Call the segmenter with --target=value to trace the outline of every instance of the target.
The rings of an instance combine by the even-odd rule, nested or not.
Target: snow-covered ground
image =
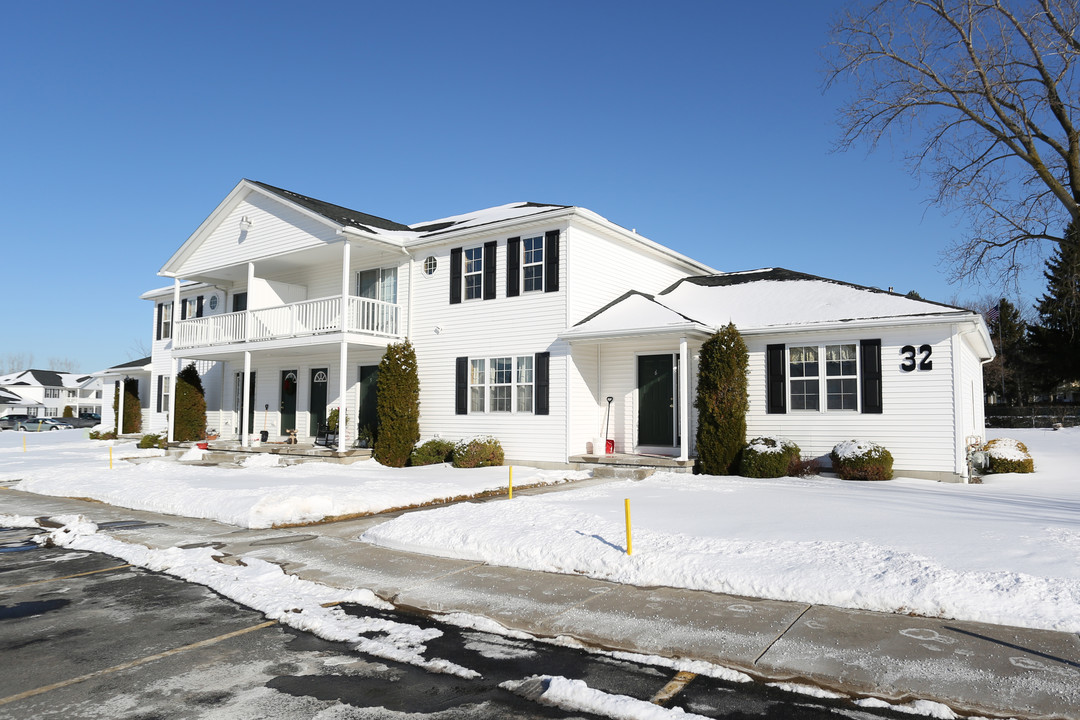
[[[846,482],[828,478],[759,480],[662,474],[640,482],[623,481],[498,502],[468,503],[410,513],[368,530],[362,540],[413,551],[486,561],[495,564],[586,575],[632,584],[685,587],[772,598],[1080,632],[1080,428],[1058,431],[1012,430],[996,433],[1025,441],[1037,462],[1034,475],[988,475],[983,485],[953,485],[903,478],[883,483]],[[346,466],[316,465],[219,469],[156,461],[134,464],[118,461],[133,445],[114,448],[114,470],[108,471],[108,448],[69,431],[27,436],[27,452],[22,453],[22,433],[0,432],[0,481],[20,479],[19,488],[45,494],[94,498],[122,506],[219,520],[247,527],[264,527],[413,505],[505,487],[507,468],[459,470],[443,466],[396,470],[368,462]],[[557,482],[566,474],[514,468],[514,483]],[[633,554],[627,557],[623,501],[631,499]]]
[[[40,494],[97,499],[117,506],[220,521],[244,527],[261,528],[313,522],[328,518],[379,512],[508,488],[509,468],[498,467],[463,470],[441,465],[403,469],[388,468],[369,460],[347,465],[320,463],[280,466],[275,455],[252,455],[244,469],[194,466],[168,461],[132,463],[120,458],[161,456],[162,450],[138,450],[132,442],[115,442],[112,471],[109,467],[109,443],[89,440],[76,430],[35,434],[0,432],[0,482],[18,480],[19,489]],[[553,484],[588,473],[514,468],[514,485]],[[192,450],[189,458],[198,459],[200,451]],[[26,453],[21,443],[26,438]]]

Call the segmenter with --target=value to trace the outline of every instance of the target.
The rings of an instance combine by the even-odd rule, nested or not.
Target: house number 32
[[[901,349],[901,353],[904,359],[900,366],[901,370],[905,372],[910,372],[917,369],[921,371],[932,371],[933,363],[930,358],[932,354],[932,347],[928,344],[924,344],[919,347],[917,352],[913,345],[906,345]],[[916,362],[916,353],[921,357]]]

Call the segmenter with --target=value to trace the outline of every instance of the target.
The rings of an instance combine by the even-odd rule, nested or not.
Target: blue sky
[[[992,288],[949,286],[938,253],[964,229],[925,204],[927,193],[902,167],[902,146],[832,154],[841,91],[823,94],[820,52],[838,2],[556,2],[537,4],[494,2],[355,2],[13,3],[5,7],[5,41],[0,46],[0,230],[8,302],[0,302],[0,355],[32,352],[37,368],[62,357],[88,372],[137,357],[139,346],[149,346],[152,307],[138,295],[169,283],[155,273],[241,178],[248,177],[407,224],[520,200],[578,205],[724,271],[776,266],[939,299],[981,297]],[[1025,285],[1027,305],[1042,292],[1040,267]]]

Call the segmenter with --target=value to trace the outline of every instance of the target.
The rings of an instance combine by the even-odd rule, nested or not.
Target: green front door
[[[279,407],[280,417],[280,434],[284,435],[290,430],[296,430],[296,410],[297,376],[297,370],[287,370],[281,372],[280,401]]]
[[[637,445],[642,446],[652,446],[671,447],[676,444],[675,429],[674,356],[670,354],[638,356],[638,388],[639,392],[638,427],[638,436]]]
[[[309,399],[309,435],[313,437],[317,436],[320,425],[325,424],[327,412],[326,412],[328,372],[328,368],[311,369],[311,377]]]
[[[378,364],[368,366],[361,366],[359,370],[360,395],[359,400],[359,419],[358,428],[368,427],[372,438],[376,437],[378,424],[377,403],[377,381],[379,368]]]

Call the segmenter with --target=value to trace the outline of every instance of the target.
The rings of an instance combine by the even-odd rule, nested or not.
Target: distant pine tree
[[[1000,393],[1003,402],[1022,404],[1031,390],[1031,353],[1027,340],[1028,327],[1016,306],[1003,297],[987,314],[987,323],[996,352],[995,358],[984,366],[984,392]]]
[[[745,344],[734,324],[730,323],[704,342],[700,351],[696,404],[698,412],[698,425],[696,441],[697,457],[696,471],[712,475],[726,475],[736,472],[740,452],[746,441],[746,416],[748,409],[748,387],[747,382],[748,352]]]
[[[392,467],[404,467],[408,461],[410,454],[420,437],[419,426],[419,378],[415,351],[409,340],[388,345],[379,367],[377,382],[377,398],[378,434],[374,444],[374,457],[379,463]]]
[[[1038,302],[1039,324],[1031,330],[1031,340],[1035,353],[1040,361],[1040,370],[1050,386],[1064,382],[1080,380],[1080,229],[1074,221],[1066,229],[1064,241],[1059,244],[1046,264],[1047,268],[1043,275],[1047,281],[1047,291]]]

